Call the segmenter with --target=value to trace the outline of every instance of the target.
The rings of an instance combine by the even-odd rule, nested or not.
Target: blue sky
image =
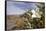
[[[23,14],[29,9],[35,9],[37,6],[36,7],[35,3],[31,3],[19,2],[15,2],[7,1],[7,15],[19,15]]]

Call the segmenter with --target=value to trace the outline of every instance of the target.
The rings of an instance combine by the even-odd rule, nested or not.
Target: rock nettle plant
[[[32,19],[33,12],[32,14],[31,9],[29,10],[24,14],[19,17],[23,19],[22,20],[17,22],[16,23],[16,27],[12,28],[15,29],[31,29],[40,28],[44,28],[45,26],[45,12],[44,14],[45,10],[45,7],[43,2],[42,4],[40,3],[35,5],[40,9],[34,8],[36,9],[34,9],[36,17],[33,17]],[[17,27],[17,25],[18,25],[18,26]]]

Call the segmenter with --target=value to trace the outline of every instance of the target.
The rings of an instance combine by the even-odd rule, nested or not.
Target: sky
[[[35,3],[29,3],[21,2],[17,2],[7,1],[7,15],[19,15],[23,14],[29,9],[35,9],[37,6],[36,7]]]

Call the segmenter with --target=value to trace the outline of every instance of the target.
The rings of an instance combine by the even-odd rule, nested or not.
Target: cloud
[[[14,2],[8,1],[7,4],[7,15],[17,15],[15,14],[19,15],[24,13],[28,10],[26,9],[35,9],[36,7],[35,3],[30,3],[18,2]]]
[[[7,3],[7,15],[19,15],[25,13],[27,11],[24,11],[24,10],[13,5],[13,3],[9,2],[11,3]]]

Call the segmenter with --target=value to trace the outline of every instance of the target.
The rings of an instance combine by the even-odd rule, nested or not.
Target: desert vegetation
[[[14,15],[9,15],[7,16],[7,21],[10,20],[8,21],[10,21],[9,24],[10,22],[12,27],[12,28],[9,29],[15,30],[18,29],[16,30],[23,29],[35,29],[44,28],[45,26],[45,4],[44,3],[40,3],[35,5],[39,8],[33,9],[35,11],[35,13],[36,14],[33,14],[34,12],[31,11],[32,9],[30,9],[22,15],[18,16]],[[34,15],[37,17],[35,17],[31,16]],[[13,25],[12,25],[13,22],[15,24]],[[8,24],[9,23],[8,22],[6,23]]]

